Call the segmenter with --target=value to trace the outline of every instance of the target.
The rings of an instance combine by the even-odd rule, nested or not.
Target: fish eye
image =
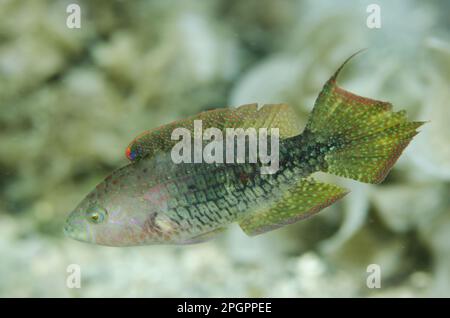
[[[103,222],[106,218],[107,214],[106,210],[98,207],[96,207],[92,209],[87,211],[86,213],[86,217],[89,222],[95,224],[99,224]]]

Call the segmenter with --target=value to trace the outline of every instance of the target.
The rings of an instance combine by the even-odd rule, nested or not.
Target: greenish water
[[[370,29],[367,25],[369,1],[350,1],[338,4],[333,1],[271,1],[267,0],[231,1],[8,1],[0,5],[0,296],[71,297],[108,296],[144,297],[185,296],[321,297],[390,296],[399,297],[450,296],[450,111],[450,26],[448,20],[449,4],[444,1],[379,1],[381,28]],[[407,149],[383,184],[366,185],[341,178],[319,175],[322,179],[350,188],[353,192],[343,200],[310,219],[261,236],[248,238],[234,225],[217,240],[194,246],[151,246],[128,248],[110,248],[79,243],[62,236],[62,226],[67,215],[93,186],[113,170],[127,162],[124,151],[129,142],[142,131],[209,109],[257,102],[261,104],[285,102],[294,107],[303,125],[323,84],[344,59],[361,48],[369,48],[348,66],[340,79],[341,86],[361,95],[392,102],[396,110],[406,109],[411,119],[430,121]],[[81,10],[81,28],[68,29],[66,8],[71,3],[78,3]],[[69,288],[70,264],[77,264],[81,270],[81,288]],[[374,268],[380,270],[381,288],[369,288]]]

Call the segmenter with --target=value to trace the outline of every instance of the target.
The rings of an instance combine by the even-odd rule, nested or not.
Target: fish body
[[[103,245],[116,246],[159,244],[186,244],[202,242],[213,238],[230,224],[237,222],[247,235],[257,235],[297,221],[312,215],[346,195],[348,191],[335,185],[316,182],[309,176],[314,172],[323,171],[369,183],[381,182],[422,123],[406,121],[405,112],[391,112],[391,104],[358,96],[339,88],[335,81],[342,66],[325,85],[317,100],[307,125],[303,132],[299,133],[290,109],[283,105],[267,105],[260,109],[255,105],[248,105],[235,109],[221,109],[199,114],[194,119],[203,119],[207,126],[222,129],[229,127],[276,127],[280,129],[279,170],[272,174],[262,174],[263,165],[259,161],[255,163],[174,163],[171,154],[173,142],[169,137],[174,128],[182,126],[192,130],[193,118],[170,124],[137,137],[127,148],[126,153],[131,163],[115,171],[95,188],[68,217],[64,233],[75,239]]]

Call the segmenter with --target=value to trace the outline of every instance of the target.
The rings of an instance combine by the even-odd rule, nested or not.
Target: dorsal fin
[[[224,132],[225,128],[247,128],[251,127],[256,129],[261,128],[279,128],[280,137],[285,138],[294,136],[300,133],[300,125],[295,112],[292,108],[285,104],[268,104],[259,109],[256,104],[248,104],[235,108],[221,108],[203,112],[185,119],[173,122],[144,132],[134,139],[128,146],[126,150],[126,155],[129,160],[135,161],[148,156],[152,156],[159,151],[169,151],[178,141],[171,140],[172,131],[176,128],[185,128],[193,132],[194,128],[194,120],[202,120],[202,124],[203,130],[213,127],[220,129]]]
[[[262,210],[255,212],[239,221],[239,225],[246,234],[250,236],[261,234],[298,221],[313,215],[333,203],[347,194],[347,190],[335,185],[317,182],[312,179],[301,179],[298,183],[286,192],[281,199],[277,200],[274,204]]]

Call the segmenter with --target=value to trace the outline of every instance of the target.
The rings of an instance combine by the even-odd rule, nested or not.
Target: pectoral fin
[[[317,182],[311,179],[303,179],[296,185],[287,191],[285,195],[273,205],[264,210],[253,213],[239,222],[240,226],[245,233],[250,236],[261,234],[298,221],[314,214],[333,203],[347,194],[347,190],[335,185]]]

